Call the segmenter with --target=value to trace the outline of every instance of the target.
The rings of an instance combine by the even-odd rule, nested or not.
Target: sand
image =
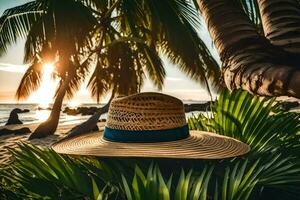
[[[17,144],[21,142],[26,143],[37,145],[41,147],[49,147],[55,142],[64,137],[69,130],[77,124],[63,124],[58,126],[57,130],[54,135],[39,139],[35,139],[28,141],[29,134],[17,136],[13,134],[10,135],[0,136],[0,166],[2,166],[8,164],[10,160],[10,155],[7,148],[11,148],[12,149],[17,148]],[[34,131],[36,127],[37,127],[39,123],[31,123],[33,124],[18,125],[0,126],[0,129],[6,128],[11,129],[18,129],[23,127],[27,127],[32,131]],[[98,126],[99,128],[104,126],[105,123],[99,121]]]

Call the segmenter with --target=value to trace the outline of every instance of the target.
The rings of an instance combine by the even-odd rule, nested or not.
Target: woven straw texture
[[[245,154],[250,150],[249,146],[235,139],[207,132],[195,131],[190,131],[190,136],[184,139],[169,142],[137,143],[111,142],[103,139],[103,130],[101,131],[63,140],[53,145],[52,148],[59,153],[77,155],[90,155],[106,157],[148,157],[171,158],[202,159],[219,159],[238,156]],[[117,98],[112,101],[108,114],[107,127],[114,129],[130,131],[159,130],[163,130],[177,128],[186,125],[186,120],[182,101],[174,97],[158,93],[141,93],[139,94]]]
[[[142,130],[160,130],[177,128],[186,125],[186,120],[184,110],[184,106],[182,102],[178,99],[171,96],[166,95],[158,93],[142,93],[138,94],[119,98],[115,98],[111,103],[108,114],[107,124],[106,126],[113,129],[124,130],[131,130],[135,131]]]
[[[238,156],[246,153],[250,150],[249,146],[235,139],[218,135],[213,133],[197,131],[190,131],[191,136],[185,139],[169,142],[147,143],[123,143],[106,141],[102,137],[102,132],[88,134],[71,139],[61,143],[55,144],[52,148],[59,153],[75,155],[89,155],[105,157],[141,157],[164,158],[204,159],[220,159]]]

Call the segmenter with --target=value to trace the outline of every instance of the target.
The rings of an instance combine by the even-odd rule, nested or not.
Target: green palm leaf
[[[179,170],[177,165],[168,165],[168,174],[162,174],[159,168],[164,167],[163,163],[151,164],[146,173],[133,162],[128,159],[128,164],[135,167],[125,168],[127,160],[106,159],[101,161],[93,158],[71,158],[67,156],[58,154],[50,150],[43,150],[37,147],[26,145],[24,144],[19,146],[20,150],[12,150],[13,162],[8,166],[0,171],[0,177],[2,181],[0,188],[3,192],[0,197],[4,197],[11,196],[13,192],[19,198],[27,198],[38,199],[42,198],[59,199],[75,199],[79,198],[98,199],[104,198],[109,199],[126,199],[170,199],[186,200],[197,199],[205,199],[214,197],[227,200],[240,199],[256,199],[270,193],[291,196],[299,195],[300,163],[294,156],[276,155],[272,153],[261,155],[261,159],[250,157],[245,160],[241,159],[225,160],[223,162],[215,161],[200,161],[194,162],[200,167],[188,170]],[[169,173],[176,175],[172,177]],[[134,173],[130,173],[133,169]]]
[[[263,29],[261,20],[261,16],[260,14],[258,5],[257,0],[236,0],[237,4],[242,7],[242,8],[247,16],[248,16],[252,23],[256,26],[259,31],[259,32],[263,34]]]
[[[92,180],[87,173],[86,173],[72,160],[65,156],[61,156],[49,150],[44,151],[36,147],[34,148],[24,144],[19,146],[22,153],[17,151],[12,151],[14,158],[14,164],[9,171],[4,171],[4,176],[11,181],[15,183],[16,182],[21,185],[28,195],[35,193],[41,197],[46,196],[52,199],[59,199],[62,194],[66,197],[71,194],[74,196],[67,199],[77,198],[81,196],[89,196],[93,194],[92,187]],[[83,181],[86,184],[82,184]]]
[[[3,14],[0,19],[0,55],[1,55],[6,52],[7,49],[9,45],[16,42],[19,37],[24,38],[26,37],[28,32],[29,32],[31,25],[36,22],[39,17],[44,13],[43,9],[43,5],[42,1],[33,1],[20,6],[5,10]]]
[[[299,119],[299,115],[295,113],[289,113],[280,111],[276,113],[279,105],[274,103],[274,99],[254,97],[245,91],[239,90],[233,92],[223,91],[219,98],[212,107],[212,117],[206,117],[203,115],[189,119],[190,128],[201,130],[211,131],[238,139],[250,145],[253,152],[264,152],[278,150],[288,153],[299,152],[299,137],[298,133],[300,129]]]

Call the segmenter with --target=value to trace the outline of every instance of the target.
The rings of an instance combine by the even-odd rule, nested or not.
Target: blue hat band
[[[189,130],[188,125],[185,125],[185,126],[177,128],[172,129],[158,130],[145,130],[141,131],[121,130],[113,129],[106,127],[105,126],[103,137],[106,140],[115,142],[134,143],[147,143],[164,142],[180,140],[189,137]]]

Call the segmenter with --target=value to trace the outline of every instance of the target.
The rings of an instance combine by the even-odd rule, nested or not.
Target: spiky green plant
[[[242,157],[222,160],[168,160],[162,159],[116,159],[88,157],[71,157],[64,155],[60,155],[49,149],[43,149],[22,143],[17,150],[12,150],[12,163],[1,170],[0,177],[0,199],[130,199],[134,200],[145,199],[181,200],[208,199],[238,200],[251,199],[299,199],[300,191],[299,126],[299,116],[294,113],[289,113],[281,111],[273,99],[257,98],[244,91],[236,91],[232,92],[224,91],[212,107],[212,112],[210,118],[203,115],[189,119],[189,124],[192,129],[207,130],[239,139],[249,144],[252,148],[250,153]]]
[[[295,113],[281,111],[279,104],[275,102],[275,98],[271,98],[254,96],[247,92],[242,90],[238,90],[231,92],[225,90],[220,94],[219,98],[212,106],[212,111],[209,117],[206,117],[203,113],[188,119],[189,127],[192,129],[215,132],[219,134],[229,136],[245,142],[251,146],[252,152],[259,153],[271,151],[283,151],[288,154],[300,155],[299,152],[300,145],[299,141],[300,137],[299,135],[300,131],[299,114]]]

